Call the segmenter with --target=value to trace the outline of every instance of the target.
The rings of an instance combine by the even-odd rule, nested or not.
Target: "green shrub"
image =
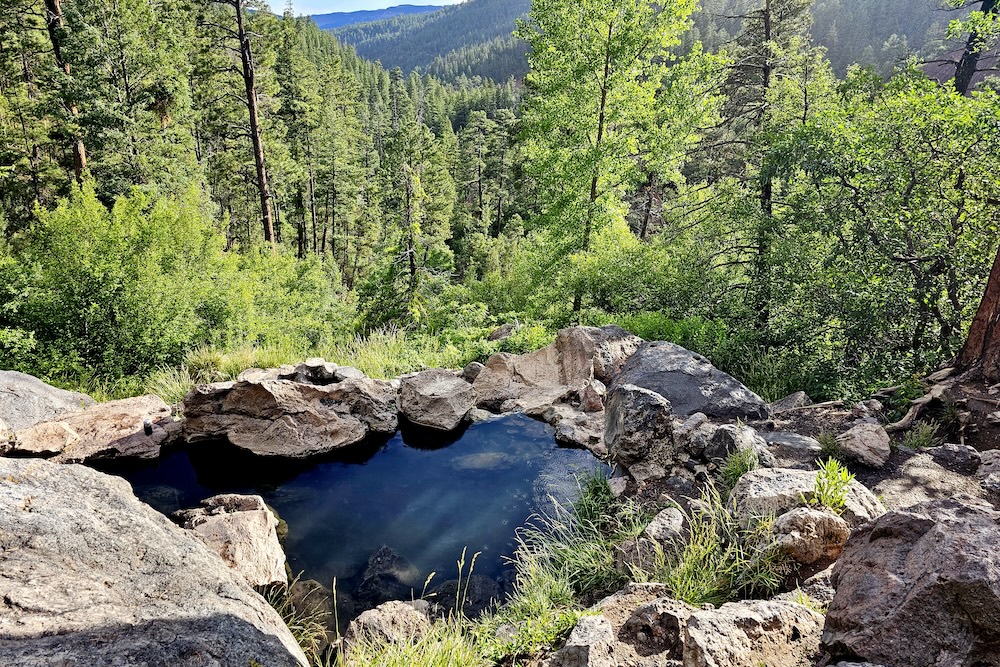
[[[842,454],[836,435],[830,432],[823,431],[816,438],[819,443],[821,456],[827,459],[839,459]]]

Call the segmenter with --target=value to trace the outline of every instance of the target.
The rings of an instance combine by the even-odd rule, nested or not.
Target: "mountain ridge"
[[[354,24],[375,22],[402,16],[420,15],[434,12],[444,8],[444,6],[434,5],[418,5],[402,4],[383,9],[369,10],[361,10],[349,12],[333,12],[321,14],[314,14],[309,17],[322,29],[332,30],[349,26]]]

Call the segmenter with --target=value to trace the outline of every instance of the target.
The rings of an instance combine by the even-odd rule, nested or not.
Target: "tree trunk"
[[[64,60],[62,53],[62,37],[61,33],[64,27],[64,20],[61,5],[61,0],[44,0],[46,12],[46,24],[57,66],[62,69],[67,79],[71,76],[71,68],[68,62]],[[87,158],[85,145],[82,138],[76,128],[74,128],[74,145],[73,150],[74,168],[74,174],[78,184],[82,184],[87,165]],[[79,111],[75,101],[68,97],[64,101],[72,119],[75,123],[79,116]]]
[[[985,35],[974,29],[969,35],[965,49],[956,69],[954,84],[956,91],[962,95],[968,95],[972,87],[972,82],[978,70],[978,65],[981,53],[985,46]],[[983,0],[980,10],[987,15],[996,13],[999,0]]]
[[[1000,321],[1000,252],[998,250],[983,297],[973,321],[966,341],[956,360],[959,370],[971,371],[980,375],[988,382],[993,383],[1000,381],[1000,327],[997,326]]]
[[[242,74],[245,86],[247,107],[249,113],[250,131],[254,156],[265,241],[270,244],[274,253],[276,247],[274,233],[274,223],[270,205],[271,195],[269,187],[259,115],[256,87],[256,76],[250,39],[244,23],[243,5],[245,0],[233,0],[237,21],[237,34],[239,42],[242,65]]]

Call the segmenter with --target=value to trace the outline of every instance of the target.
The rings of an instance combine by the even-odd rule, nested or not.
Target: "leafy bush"
[[[902,444],[905,447],[911,449],[923,449],[938,446],[944,442],[944,438],[939,435],[941,428],[938,423],[931,421],[918,421],[904,436]]]

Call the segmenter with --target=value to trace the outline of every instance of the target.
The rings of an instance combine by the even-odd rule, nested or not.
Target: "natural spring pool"
[[[576,495],[578,474],[608,469],[586,451],[557,446],[553,427],[522,415],[511,415],[472,425],[452,436],[405,427],[392,438],[366,443],[321,460],[295,461],[258,459],[229,447],[200,444],[174,451],[151,466],[116,472],[130,481],[138,497],[165,514],[197,505],[202,499],[221,493],[259,494],[288,523],[288,535],[283,544],[292,572],[304,579],[315,579],[328,588],[336,576],[339,590],[350,594],[364,575],[371,554],[386,545],[420,571],[415,596],[428,573],[436,572],[432,587],[457,577],[457,560],[467,546],[469,562],[474,552],[480,552],[474,574],[495,580],[504,590],[506,557],[513,553],[515,531],[534,513],[551,509],[553,497],[564,504]]]

